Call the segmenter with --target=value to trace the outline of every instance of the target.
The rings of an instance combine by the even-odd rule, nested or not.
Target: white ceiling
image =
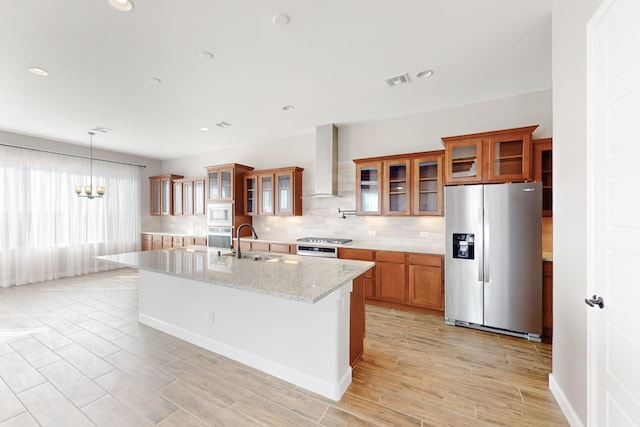
[[[551,88],[551,0],[134,0],[133,12],[118,12],[105,0],[24,0],[0,2],[0,129],[88,146],[88,131],[97,126],[113,129],[111,133],[95,135],[95,147],[161,159],[181,157],[241,144],[257,143],[312,132],[316,125],[329,123],[344,124],[383,119]],[[408,72],[412,83],[388,89],[383,79]],[[274,25],[273,17],[281,12],[291,17],[288,26]],[[51,72],[47,78],[28,73],[27,67],[41,67]],[[436,71],[430,79],[415,79],[416,72],[427,69]],[[200,60],[199,52],[213,52],[213,60]],[[147,83],[150,76],[162,80],[158,86]],[[223,129],[214,124],[225,120],[233,125]],[[295,106],[294,112],[281,110],[287,103]],[[199,129],[204,126],[212,128],[208,133]]]

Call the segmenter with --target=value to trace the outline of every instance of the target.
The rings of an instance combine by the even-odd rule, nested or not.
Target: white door
[[[588,206],[588,281],[589,299],[594,295],[603,298],[604,308],[584,306],[588,312],[588,380],[589,426],[640,426],[640,117],[640,0],[605,0],[590,21],[588,27],[588,177],[590,181],[587,188]]]

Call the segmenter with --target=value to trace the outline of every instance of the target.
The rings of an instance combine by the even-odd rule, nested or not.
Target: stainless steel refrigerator
[[[542,250],[541,235],[542,185],[538,183],[445,186],[445,232],[446,236],[445,277],[445,323],[459,325],[524,337],[539,342],[542,331]]]

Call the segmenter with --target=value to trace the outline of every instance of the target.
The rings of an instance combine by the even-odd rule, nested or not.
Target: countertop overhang
[[[376,265],[373,262],[309,257],[279,254],[263,254],[265,259],[256,261],[249,258],[238,259],[234,256],[225,255],[225,251],[221,251],[217,248],[207,248],[195,246],[161,250],[127,253],[97,257],[97,259],[121,265],[215,285],[233,288],[306,303],[315,303]]]

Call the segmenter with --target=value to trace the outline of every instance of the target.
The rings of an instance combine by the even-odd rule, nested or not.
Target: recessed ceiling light
[[[423,78],[427,78],[431,77],[434,73],[434,71],[430,69],[426,70],[424,70],[417,73],[416,74],[416,78],[422,79]]]
[[[199,58],[202,60],[212,60],[214,57],[213,53],[212,53],[208,51],[203,51],[199,53]]]
[[[163,82],[159,79],[154,77],[151,77],[147,79],[147,82],[151,85],[158,85],[162,83]]]
[[[109,4],[116,9],[120,11],[127,12],[132,10],[133,8],[133,4],[131,0],[109,0]]]
[[[226,128],[232,126],[232,124],[228,122],[224,121],[222,121],[217,123],[216,122],[216,126],[223,128]]]
[[[49,76],[49,72],[46,70],[41,68],[35,67],[32,67],[28,68],[28,71],[35,75],[40,76]]]
[[[291,111],[295,109],[295,106],[291,105],[284,105],[282,108],[282,110],[287,111]]]
[[[210,131],[210,128],[208,127],[201,127],[200,130],[204,132],[206,132]]]
[[[273,18],[273,23],[278,26],[286,26],[290,21],[290,19],[288,15],[283,13],[282,13],[275,15]]]

